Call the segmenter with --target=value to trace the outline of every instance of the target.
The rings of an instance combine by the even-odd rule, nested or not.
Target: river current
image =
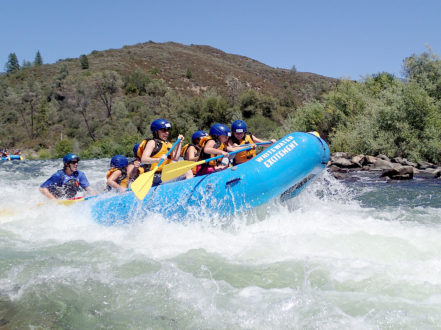
[[[441,325],[441,181],[427,177],[418,177],[412,181],[387,183],[378,179],[378,173],[360,174],[354,179],[338,181],[325,171],[297,197],[283,204],[275,202],[231,219],[204,219],[192,222],[176,223],[155,215],[121,226],[105,226],[95,223],[89,215],[87,202],[76,208],[52,205],[38,192],[39,185],[61,166],[60,160],[0,162],[0,329],[30,329],[39,328],[74,329],[398,329],[439,329]],[[80,161],[80,167],[96,190],[102,190],[109,159]]]

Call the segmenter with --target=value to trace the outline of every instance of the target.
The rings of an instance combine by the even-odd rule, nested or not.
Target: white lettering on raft
[[[279,142],[279,143],[269,150],[263,153],[256,158],[256,161],[263,162],[266,167],[269,168],[288,153],[298,146],[298,144],[291,135],[287,137]]]

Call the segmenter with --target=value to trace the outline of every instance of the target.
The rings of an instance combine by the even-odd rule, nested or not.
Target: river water
[[[441,181],[421,176],[410,182],[387,183],[378,179],[376,174],[359,174],[356,180],[337,181],[326,171],[296,198],[284,204],[272,203],[247,214],[230,219],[212,219],[183,223],[172,223],[158,216],[127,225],[110,227],[97,224],[89,217],[87,201],[77,208],[51,205],[35,206],[45,200],[38,190],[38,186],[62,165],[59,160],[0,162],[0,328],[11,329],[57,328],[62,329],[335,329],[435,329],[441,326]],[[94,189],[102,189],[109,160],[80,161],[80,170],[85,171]]]

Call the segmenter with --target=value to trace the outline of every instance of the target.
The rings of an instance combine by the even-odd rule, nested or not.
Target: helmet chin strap
[[[64,168],[66,172],[66,169],[70,169],[69,170],[72,174],[74,171],[73,169],[72,171],[71,165],[73,164],[69,163],[65,163],[65,164]]]

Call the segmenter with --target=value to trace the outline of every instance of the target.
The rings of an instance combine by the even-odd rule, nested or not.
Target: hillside
[[[89,67],[90,72],[97,72],[105,70],[113,70],[119,72],[122,76],[127,75],[137,70],[144,72],[151,72],[156,69],[158,78],[163,78],[169,87],[183,92],[196,94],[214,87],[221,91],[226,92],[228,88],[228,79],[236,78],[247,87],[255,89],[264,93],[275,93],[285,88],[289,84],[300,90],[316,89],[317,94],[336,83],[336,79],[326,77],[311,73],[298,72],[294,73],[286,69],[273,68],[250,58],[238,55],[228,54],[210,46],[192,45],[188,46],[172,42],[164,43],[148,42],[131,46],[125,46],[120,49],[112,49],[104,51],[93,51],[88,55]],[[31,76],[49,80],[54,77],[60,64],[66,64],[71,75],[81,74],[80,59],[61,59],[57,63],[28,69]],[[187,69],[192,71],[191,79],[186,78]],[[304,100],[309,99],[305,95]],[[25,80],[28,75],[24,74]]]
[[[227,123],[233,118],[251,119],[256,116],[265,117],[256,121],[254,129],[262,132],[261,127],[276,127],[282,123],[283,119],[306,101],[318,99],[339,81],[312,73],[305,73],[271,67],[244,56],[229,54],[209,46],[193,45],[189,46],[171,42],[165,43],[148,42],[131,46],[103,51],[93,51],[87,55],[88,67],[82,69],[81,58],[59,60],[57,63],[22,69],[11,75],[2,74],[0,82],[4,88],[0,98],[0,143],[10,147],[20,144],[38,149],[43,148],[52,149],[57,140],[67,137],[75,142],[76,148],[84,149],[104,138],[109,138],[113,135],[99,128],[100,124],[112,128],[116,125],[110,112],[105,116],[105,107],[110,108],[94,88],[105,81],[99,81],[99,75],[108,72],[114,72],[116,85],[110,96],[114,106],[119,103],[122,113],[131,118],[144,118],[127,124],[136,128],[135,136],[147,134],[144,119],[149,120],[160,114],[179,119],[181,110],[177,109],[178,104],[188,103],[185,111],[197,122],[184,133],[189,135],[194,128],[206,128],[214,121],[223,121]],[[217,95],[221,114],[199,121],[208,97],[213,97],[213,89]],[[72,105],[81,93],[88,99],[86,112]],[[43,126],[56,127],[56,135],[49,132],[45,135]],[[89,86],[90,94],[80,91],[79,86]],[[78,135],[84,133],[85,124],[91,140]],[[168,93],[168,107],[176,109],[165,109],[164,99]],[[254,103],[250,109],[249,100],[243,101],[247,96]],[[129,88],[132,81],[136,85],[134,90]],[[12,126],[16,134],[9,134]],[[166,90],[175,92],[171,97]],[[194,111],[196,100],[200,103]],[[144,85],[139,88],[140,78]],[[149,91],[148,84],[153,85]]]
[[[247,87],[256,89],[264,93],[274,93],[281,89],[288,82],[298,85],[299,89],[308,85],[327,85],[335,80],[313,74],[303,73],[292,74],[289,70],[275,69],[252,59],[243,56],[227,54],[217,49],[207,46],[184,46],[176,43],[158,44],[149,43],[125,48],[127,56],[121,60],[126,63],[133,63],[129,70],[140,68],[148,71],[155,67],[160,69],[160,76],[173,88],[185,91],[203,91],[213,87],[226,92],[228,79],[232,77],[236,78]],[[192,72],[192,80],[186,79],[185,74],[189,68]],[[119,50],[115,56],[122,56]]]

